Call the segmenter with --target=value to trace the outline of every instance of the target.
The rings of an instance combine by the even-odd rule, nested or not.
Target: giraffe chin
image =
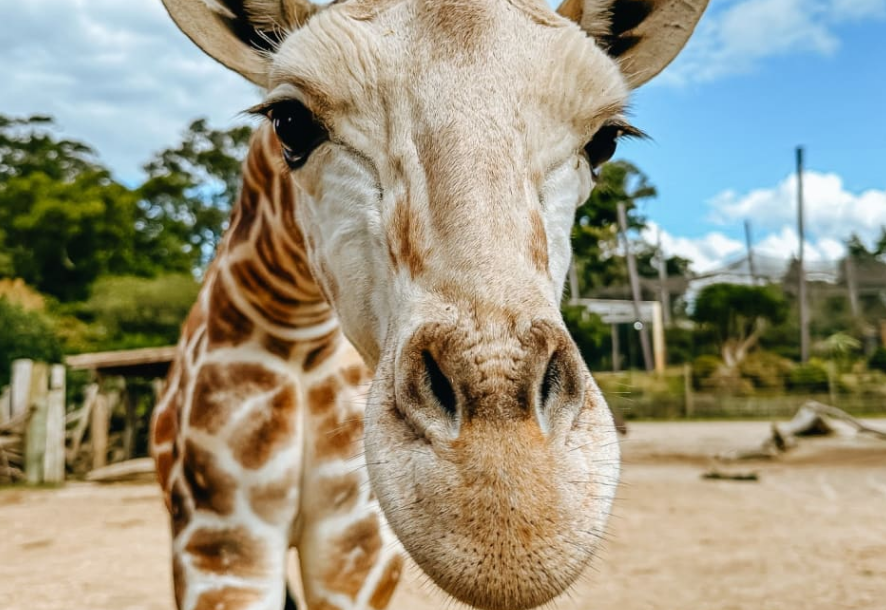
[[[602,539],[620,471],[618,443],[610,412],[588,374],[585,404],[569,427],[544,433],[532,418],[501,421],[464,421],[456,436],[444,439],[419,433],[403,414],[410,406],[396,404],[384,381],[392,376],[378,372],[367,409],[366,445],[370,479],[387,519],[407,552],[438,586],[457,600],[485,610],[518,610],[543,605],[567,590],[590,564]]]

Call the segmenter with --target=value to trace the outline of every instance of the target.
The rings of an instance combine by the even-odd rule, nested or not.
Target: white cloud
[[[791,226],[783,226],[777,231],[765,235],[763,239],[754,244],[754,250],[756,254],[786,260],[799,255],[799,237],[795,228]],[[823,238],[816,240],[808,240],[804,245],[804,260],[811,262],[833,261],[845,255],[845,247],[842,242],[831,238]]]
[[[667,256],[678,256],[692,260],[692,268],[695,272],[702,273],[718,268],[728,259],[733,259],[744,251],[744,244],[719,232],[711,232],[699,238],[691,238],[675,236],[663,230],[654,222],[650,222],[646,229],[641,233],[641,237],[648,243],[656,244],[660,234],[662,249]]]
[[[854,232],[869,243],[880,234],[881,227],[886,225],[886,189],[880,190],[873,189],[856,193],[847,189],[841,177],[837,174],[806,171],[804,175],[804,227],[814,243],[818,241],[823,243],[824,252],[834,252],[833,244],[842,242]],[[712,209],[711,220],[720,224],[735,224],[749,219],[756,230],[776,230],[783,233],[785,227],[796,227],[797,207],[797,176],[790,175],[773,187],[757,189],[741,195],[731,191],[726,191],[714,197],[710,203]]]
[[[839,175],[808,171],[804,173],[805,233],[804,259],[809,262],[813,271],[827,272],[834,269],[834,262],[846,254],[845,241],[854,233],[871,246],[886,225],[886,190],[873,189],[856,193],[848,190]],[[756,256],[769,259],[770,266],[781,268],[779,261],[787,261],[799,254],[799,240],[796,225],[796,177],[791,175],[772,187],[756,189],[744,194],[726,190],[709,201],[712,211],[711,220],[725,226],[740,227],[746,218],[750,220],[756,237],[753,247]],[[693,270],[702,273],[723,267],[745,255],[745,241],[734,239],[719,231],[710,232],[700,237],[680,237],[661,231],[662,247],[667,255],[677,255],[693,260]],[[657,242],[659,226],[651,223],[642,236],[649,243]]]
[[[174,25],[158,0],[30,0],[4,12],[0,52],[3,85],[0,89],[0,107],[3,113],[15,115],[50,114],[58,118],[66,136],[81,139],[96,147],[105,161],[123,178],[135,179],[152,152],[175,143],[177,136],[191,119],[207,115],[214,126],[227,126],[243,120],[236,115],[259,97],[254,87],[202,54]]]
[[[886,17],[886,0],[727,0],[713,3],[684,51],[657,82],[680,85],[692,82],[706,82],[728,75],[752,71],[760,61],[770,57],[801,53],[831,55],[838,50],[840,43],[837,28],[842,24]]]

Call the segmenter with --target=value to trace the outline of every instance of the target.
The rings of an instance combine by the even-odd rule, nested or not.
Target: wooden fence
[[[0,481],[14,482],[23,479],[30,484],[57,484],[64,481],[66,461],[65,443],[66,438],[65,387],[66,368],[62,365],[49,365],[28,360],[15,360],[12,369],[12,383],[0,398]]]

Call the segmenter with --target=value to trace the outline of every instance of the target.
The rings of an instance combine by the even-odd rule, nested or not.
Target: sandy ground
[[[711,465],[710,455],[731,448],[753,446],[768,434],[766,423],[634,423],[624,446],[624,473],[608,543],[596,564],[567,597],[552,604],[552,609],[673,610],[801,610],[886,609],[886,443],[849,441],[844,439],[808,440],[784,462],[731,465],[730,470],[757,470],[760,482],[703,481],[699,475]],[[71,484],[59,490],[0,489],[0,610],[172,610],[166,516],[156,489],[151,485],[102,486]],[[413,570],[400,587],[391,607],[406,610],[461,607],[442,596]]]

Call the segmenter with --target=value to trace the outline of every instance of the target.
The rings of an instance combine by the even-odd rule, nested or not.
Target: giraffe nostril
[[[540,397],[539,404],[542,410],[547,408],[552,394],[559,391],[561,383],[561,373],[557,351],[551,356],[541,382],[540,389]]]
[[[432,394],[445,414],[454,421],[457,417],[456,395],[450,382],[428,350],[423,350],[422,355],[427,378],[427,382]]]

